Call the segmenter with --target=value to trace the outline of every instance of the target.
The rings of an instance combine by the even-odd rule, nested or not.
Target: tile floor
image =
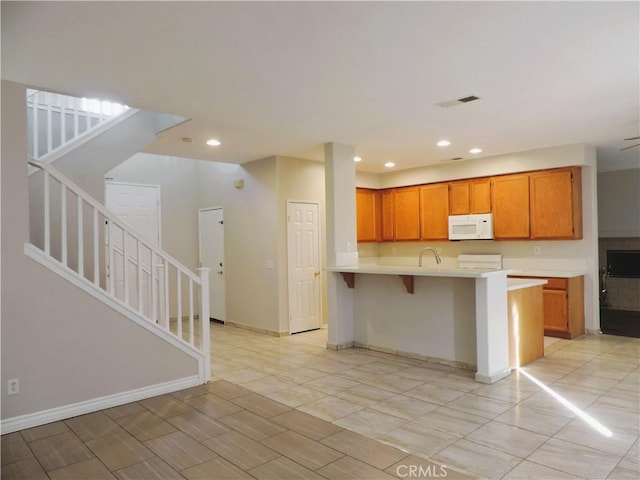
[[[476,383],[471,372],[361,349],[337,351],[326,350],[326,329],[279,338],[212,323],[212,384],[2,436],[2,478],[55,479],[224,479],[247,478],[269,479],[416,478],[560,479],[640,479],[640,339],[606,336],[587,336],[572,340],[545,339],[545,357],[523,368],[526,373],[515,373],[492,386]],[[613,432],[609,438],[599,433],[578,415],[583,411]],[[574,412],[542,388],[544,384],[575,406]]]

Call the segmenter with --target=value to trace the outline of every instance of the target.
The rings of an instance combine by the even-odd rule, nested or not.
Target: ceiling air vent
[[[465,159],[462,157],[456,157],[452,158],[446,159],[441,160],[441,162],[446,162],[459,161]]]
[[[447,107],[451,107],[462,104],[471,102],[479,99],[480,98],[474,95],[469,95],[471,96],[462,97],[457,99],[445,101],[437,103],[439,106],[447,108]]]

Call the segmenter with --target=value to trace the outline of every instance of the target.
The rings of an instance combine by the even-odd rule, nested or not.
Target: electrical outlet
[[[537,255],[541,255],[541,247],[539,246],[534,246],[533,251],[534,255],[539,256]]]
[[[439,255],[440,253],[441,255],[442,251],[440,247],[436,247],[436,251]]]
[[[18,394],[19,392],[19,378],[14,378],[16,379],[12,379],[8,380],[8,394],[11,395]]]

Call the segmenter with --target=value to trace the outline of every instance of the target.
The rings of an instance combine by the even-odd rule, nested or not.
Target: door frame
[[[214,206],[212,207],[206,207],[198,209],[198,266],[202,268],[202,247],[201,243],[202,233],[202,229],[200,213],[205,211],[216,210],[222,210],[224,219],[224,207],[220,206]],[[226,259],[225,262],[226,265]]]
[[[318,212],[318,218],[317,241],[318,249],[317,254],[319,270],[322,272],[322,251],[323,245],[322,240],[320,214],[321,210],[321,205],[319,201],[309,200],[300,200],[286,199],[285,216],[286,230],[287,274],[287,312],[289,333],[291,333],[292,312],[291,303],[293,290],[291,282],[292,276],[290,272],[289,258],[290,254],[289,231],[290,222],[288,221],[289,209],[290,204],[309,204],[316,205]],[[318,315],[319,321],[318,328],[322,328],[323,322],[323,299],[324,291],[322,274],[319,279]]]
[[[213,206],[211,207],[204,207],[198,209],[198,266],[203,268],[202,259],[202,228],[201,213],[206,211],[217,210],[222,210],[223,223],[224,221],[224,206]],[[226,313],[227,309],[225,300],[224,315],[225,318],[221,320],[223,324],[226,323]],[[226,298],[226,274],[223,278],[225,293]],[[226,269],[226,256],[223,260],[223,269]],[[226,251],[224,248],[224,241],[226,238],[226,234],[223,239],[223,250]],[[212,273],[216,266],[210,266]],[[213,283],[210,276],[210,288]],[[210,310],[210,318],[214,318],[211,315],[212,312]]]
[[[161,185],[157,184],[147,184],[131,182],[125,182],[110,180],[105,180],[104,185],[104,204],[107,209],[107,184],[114,185],[137,187],[144,187],[153,188],[157,189],[158,195],[158,207],[157,211],[158,217],[157,219],[158,223],[158,230],[157,247],[162,248],[162,218],[161,211],[162,213],[161,192]],[[153,240],[152,238],[147,240]]]

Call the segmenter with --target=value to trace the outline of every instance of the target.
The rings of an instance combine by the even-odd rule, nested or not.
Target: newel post
[[[204,357],[203,376],[201,380],[203,384],[211,380],[210,337],[210,310],[209,287],[209,277],[211,269],[206,267],[201,267],[197,269],[200,275],[201,285],[200,299],[201,303],[200,314],[200,324],[201,328],[200,335],[200,349]]]

